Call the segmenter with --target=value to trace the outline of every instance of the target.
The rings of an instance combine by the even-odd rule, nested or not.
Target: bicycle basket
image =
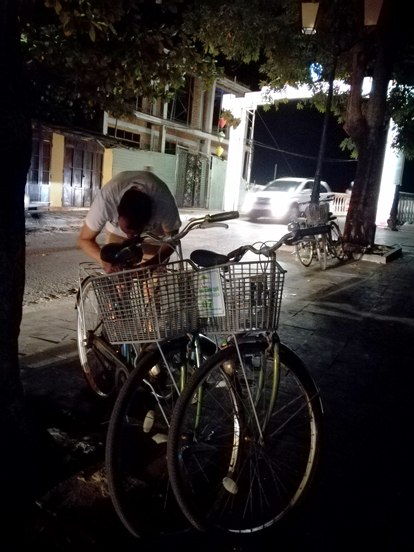
[[[155,342],[165,338],[187,333],[197,328],[197,300],[195,284],[196,273],[191,263],[187,261],[177,261],[152,269],[133,269],[113,274],[93,278],[92,283],[97,299],[99,313],[106,331],[106,335],[111,344]]]
[[[329,203],[325,202],[320,203],[316,204],[311,203],[306,207],[305,212],[305,216],[307,220],[308,224],[316,225],[318,224],[322,224],[327,222],[329,217]]]
[[[254,330],[271,331],[277,328],[279,318],[285,271],[276,261],[254,261],[256,262],[229,263],[213,269],[200,271],[198,292],[199,326],[207,333],[238,333]],[[202,281],[203,275],[211,285],[205,285]]]

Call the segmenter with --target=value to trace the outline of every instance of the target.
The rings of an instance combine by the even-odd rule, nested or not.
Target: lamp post
[[[338,55],[334,53],[328,83],[328,94],[325,106],[325,111],[321,138],[313,187],[311,197],[311,203],[319,203],[320,185],[324,155],[325,152],[329,115],[332,103],[333,91],[333,86]],[[319,12],[320,2],[302,2],[302,27],[303,33],[312,35],[316,33],[317,21]],[[382,8],[383,0],[364,0],[364,26],[376,26]]]
[[[321,137],[314,180],[311,197],[311,203],[315,204],[319,204],[320,186],[323,161],[326,145],[327,131],[330,111],[332,102],[333,90],[333,84],[335,76],[336,64],[336,55],[334,58],[329,76],[328,87],[328,94],[325,106],[325,111]],[[312,35],[316,33],[316,27],[318,16],[320,2],[302,2],[302,30],[304,34]]]

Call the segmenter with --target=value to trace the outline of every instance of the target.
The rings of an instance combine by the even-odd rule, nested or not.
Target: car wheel
[[[260,216],[258,212],[256,211],[252,211],[249,215],[249,221],[254,222],[256,222],[259,218]]]

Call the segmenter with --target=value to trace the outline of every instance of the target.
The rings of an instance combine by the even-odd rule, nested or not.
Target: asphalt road
[[[44,232],[40,231],[31,233],[26,236],[26,285],[24,299],[24,305],[35,305],[61,297],[74,295],[78,287],[78,268],[80,263],[89,259],[78,247],[76,243],[78,232],[70,231],[64,231]],[[268,223],[255,224],[242,219],[229,221],[229,229],[217,228],[192,231],[183,241],[183,248],[184,256],[188,256],[193,249],[200,248],[205,248],[225,254],[243,244],[276,240],[286,232],[286,226]]]

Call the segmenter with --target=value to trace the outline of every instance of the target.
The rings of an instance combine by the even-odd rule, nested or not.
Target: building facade
[[[26,206],[47,206],[52,209],[89,207],[97,191],[115,175],[124,170],[151,170],[167,183],[176,198],[179,207],[199,207],[222,210],[223,204],[228,148],[228,129],[218,127],[224,94],[242,97],[249,88],[227,78],[217,79],[213,87],[205,91],[199,80],[193,77],[188,77],[184,88],[175,91],[172,100],[168,103],[139,98],[126,116],[115,118],[109,113],[104,114],[102,135],[35,124],[33,130],[33,155],[26,188]],[[250,155],[250,146],[245,144],[246,155]],[[225,135],[219,137],[219,130]],[[222,151],[216,149],[220,146]]]

